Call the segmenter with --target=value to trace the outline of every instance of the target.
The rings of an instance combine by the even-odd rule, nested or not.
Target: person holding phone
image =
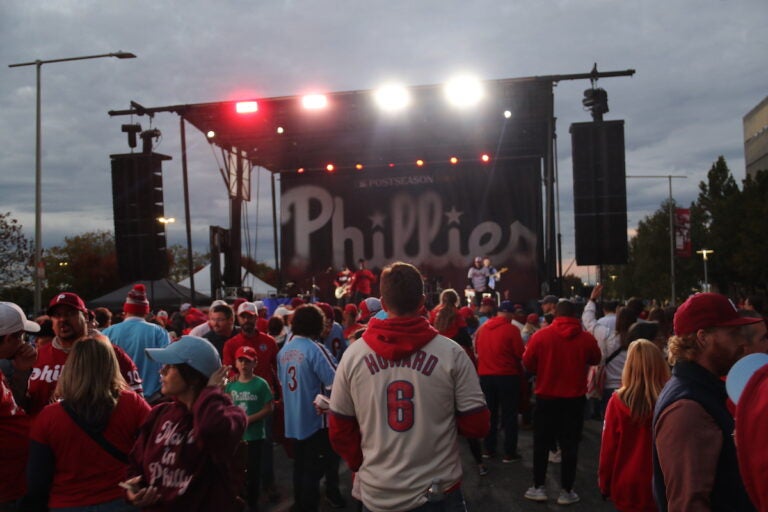
[[[129,502],[148,511],[209,511],[226,512],[244,510],[244,503],[238,496],[243,478],[232,464],[236,461],[235,453],[246,427],[246,415],[224,391],[229,366],[221,366],[218,350],[208,341],[194,336],[182,336],[179,340],[161,349],[145,349],[148,357],[163,364],[161,371],[161,393],[173,401],[156,405],[140,430],[129,459],[129,478],[124,484],[133,487],[126,492]]]
[[[28,467],[28,491],[19,510],[72,510],[98,506],[98,510],[113,512],[131,511],[136,509],[126,502],[119,484],[127,475],[127,457],[139,428],[150,411],[150,407],[140,395],[131,391],[121,374],[113,346],[104,335],[95,335],[74,344],[56,387],[55,396],[61,400],[45,407],[34,420],[30,434],[30,447]]]

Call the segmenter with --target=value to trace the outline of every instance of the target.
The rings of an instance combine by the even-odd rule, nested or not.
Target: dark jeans
[[[423,505],[413,509],[407,512],[466,512],[467,510],[461,489],[457,489],[449,494],[447,494],[443,500],[438,502],[428,502]],[[372,511],[363,505],[363,512],[370,512]]]
[[[585,397],[545,399],[537,396],[534,414],[534,446],[533,463],[534,483],[536,487],[545,485],[549,448],[557,442],[560,447],[562,459],[561,466],[561,485],[563,489],[568,491],[572,490],[576,472],[578,456],[578,446],[581,436],[584,418]]]
[[[517,419],[520,390],[520,375],[487,375],[480,377],[480,384],[485,397],[491,415],[489,432],[484,441],[485,451],[492,454],[496,452],[499,420],[499,411],[501,414],[501,423],[504,433],[504,456],[512,456],[517,454],[518,436],[518,424]]]
[[[336,497],[340,495],[338,487],[339,483],[338,471],[339,463],[339,458],[331,448],[327,429],[320,429],[307,439],[295,441],[294,467],[293,472],[294,510],[298,512],[314,512],[318,510],[320,498],[319,489],[319,483],[324,474],[326,478],[326,494]]]
[[[246,480],[247,500],[250,510],[254,511],[258,510],[258,505],[260,486],[261,460],[262,450],[264,444],[264,440],[247,441],[247,463]]]

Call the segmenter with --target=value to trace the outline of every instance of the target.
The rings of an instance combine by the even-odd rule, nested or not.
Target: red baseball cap
[[[701,329],[720,327],[727,327],[747,325],[762,322],[763,318],[740,317],[735,305],[725,296],[714,293],[699,293],[689,297],[677,310],[674,316],[674,334],[680,336],[694,333]]]
[[[354,304],[347,304],[344,309],[345,313],[357,316],[358,312],[358,307]]]
[[[322,302],[316,302],[315,306],[319,307],[327,320],[334,321],[334,312],[332,307],[328,303]]]
[[[83,300],[77,294],[70,292],[62,292],[53,297],[50,302],[46,314],[51,315],[56,307],[60,305],[66,305],[84,313],[87,318],[88,310]]]
[[[243,358],[248,360],[253,361],[258,359],[258,354],[255,348],[249,346],[243,345],[237,349],[235,355],[235,359]]]

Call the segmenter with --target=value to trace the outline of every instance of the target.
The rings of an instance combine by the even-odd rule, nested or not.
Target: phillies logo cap
[[[238,348],[235,354],[235,359],[243,358],[252,361],[256,360],[258,356],[257,351],[253,347],[244,345]]]
[[[51,315],[56,307],[60,305],[67,305],[88,315],[88,310],[84,302],[77,294],[70,292],[62,292],[51,299],[46,314]]]

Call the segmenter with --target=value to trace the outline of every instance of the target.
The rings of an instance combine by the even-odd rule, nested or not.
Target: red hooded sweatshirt
[[[609,400],[606,410],[600,453],[598,476],[599,487],[603,496],[609,496],[616,509],[625,512],[652,512],[658,510],[652,492],[652,444],[651,416],[641,419],[632,418],[631,411],[615,392]]]
[[[384,320],[371,318],[366,329],[365,341],[373,351],[387,361],[399,361],[419,350],[435,338],[439,334],[423,316],[389,318]],[[333,448],[348,464],[353,471],[360,467],[363,457],[361,446],[361,437],[359,424],[355,418],[332,414],[329,417],[329,431]],[[472,411],[456,416],[457,432],[465,437],[480,438],[487,434],[490,424],[490,413],[486,406],[479,410]]]
[[[768,364],[755,372],[744,388],[736,408],[735,429],[735,436],[740,472],[746,489],[752,502],[758,510],[768,510],[768,434],[765,427],[765,419],[768,412]]]
[[[544,398],[573,398],[586,395],[587,386],[587,372],[589,366],[599,364],[601,360],[601,351],[594,336],[583,330],[579,319],[571,317],[556,317],[551,325],[538,331],[532,335],[525,349],[523,362],[527,370],[536,374],[535,394]]]
[[[485,322],[478,330],[475,340],[478,362],[478,374],[482,376],[491,375],[521,375],[521,361],[524,351],[524,347],[519,329],[506,318],[501,316],[496,316]]]

